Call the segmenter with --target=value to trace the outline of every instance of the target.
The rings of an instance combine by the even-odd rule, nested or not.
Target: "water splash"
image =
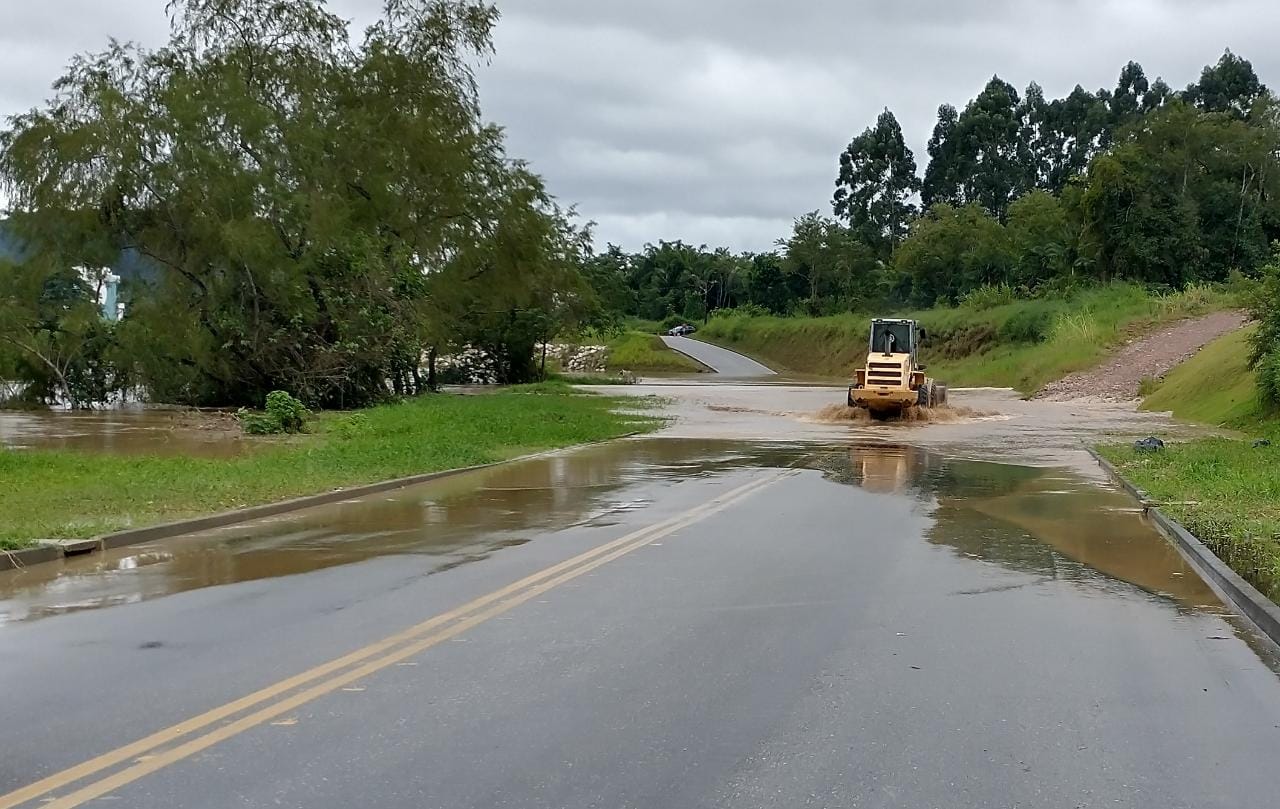
[[[984,417],[989,415],[967,407],[948,405],[932,408],[912,407],[898,416],[889,418],[882,422],[876,422],[865,409],[849,407],[843,404],[833,404],[825,407],[810,416],[806,420],[820,423],[841,424],[867,424],[882,423],[886,424],[917,423],[953,423],[967,421]]]

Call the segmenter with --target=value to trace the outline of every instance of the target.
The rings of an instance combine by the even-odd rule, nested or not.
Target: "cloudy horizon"
[[[793,218],[814,208],[829,214],[838,153],[886,107],[895,111],[922,172],[928,157],[924,150],[940,103],[962,107],[996,73],[1022,91],[1033,80],[1052,98],[1064,95],[1079,83],[1089,90],[1113,87],[1122,65],[1133,59],[1177,89],[1186,86],[1227,49],[1251,60],[1264,83],[1280,82],[1280,60],[1267,46],[1266,35],[1280,23],[1280,5],[1258,0],[1224,0],[1211,6],[1191,0],[957,0],[939,7],[927,0],[906,0],[886,9],[881,3],[817,0],[796,8],[706,0],[695,4],[658,0],[641,4],[561,0],[498,2],[502,16],[495,35],[496,55],[478,72],[485,115],[507,130],[509,153],[528,160],[560,201],[596,223],[596,244],[617,243],[630,251],[662,239],[763,251],[788,232]],[[159,47],[166,39],[165,0],[71,0],[33,5],[7,0],[6,25],[0,33],[0,117],[40,105],[73,53],[103,49],[110,37]],[[330,7],[360,27],[374,15],[380,0],[331,0]]]

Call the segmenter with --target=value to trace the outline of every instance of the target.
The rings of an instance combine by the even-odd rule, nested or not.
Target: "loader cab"
[[[924,332],[914,320],[904,320],[874,319],[871,325],[869,355],[910,354],[913,368],[918,358],[919,344],[924,336]]]

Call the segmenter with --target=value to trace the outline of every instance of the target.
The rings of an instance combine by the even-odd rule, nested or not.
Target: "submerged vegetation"
[[[652,419],[617,414],[614,399],[577,393],[564,383],[542,383],[482,396],[441,395],[425,396],[351,413],[322,415],[313,423],[312,434],[268,444],[240,457],[215,459],[151,456],[94,455],[90,464],[83,453],[49,450],[0,450],[0,478],[7,483],[0,494],[0,549],[20,547],[35,539],[83,537],[392,478],[498,461],[532,452],[611,438],[656,425]]]

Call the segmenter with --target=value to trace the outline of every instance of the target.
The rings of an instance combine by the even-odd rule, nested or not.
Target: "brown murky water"
[[[894,425],[941,424],[956,423],[993,415],[962,406],[947,405],[942,407],[928,408],[912,408],[895,417],[884,419],[880,422],[887,427]],[[823,407],[805,419],[816,423],[831,424],[853,424],[870,425],[875,421],[867,410],[838,403]]]
[[[574,525],[611,526],[662,497],[673,482],[712,477],[745,468],[798,466],[837,482],[915,501],[933,517],[926,540],[960,555],[1027,574],[1027,585],[1053,578],[1101,590],[1170,599],[1185,609],[1223,611],[1216,597],[1120,493],[1070,471],[967,460],[905,443],[861,442],[834,444],[657,439],[622,441],[544,457],[383,494],[242,525],[0,574],[0,624],[139,601],[191,589],[299,573],[390,555],[415,554],[432,558],[431,572],[447,570],[529,541],[549,541],[556,529]]]
[[[180,455],[194,457],[232,457],[249,450],[253,442],[245,439],[228,414],[217,415],[181,410],[133,408],[129,409],[91,411],[0,411],[0,446],[16,449],[60,449],[130,455],[147,454]]]
[[[666,402],[663,414],[672,421],[662,434],[670,437],[757,440],[842,441],[910,443],[954,456],[1038,466],[1065,466],[1098,481],[1104,477],[1085,447],[1108,441],[1126,441],[1149,434],[1169,438],[1204,434],[1205,429],[1175,422],[1165,414],[1138,412],[1133,404],[1111,403],[1026,401],[1007,389],[951,389],[949,414],[933,420],[876,422],[847,411],[844,387],[767,384],[728,384],[706,385],[644,384],[599,390],[606,393],[659,397]]]

